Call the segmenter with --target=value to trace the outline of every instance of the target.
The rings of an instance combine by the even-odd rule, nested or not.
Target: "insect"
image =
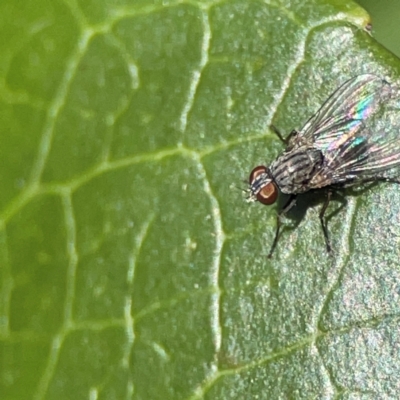
[[[257,201],[265,205],[271,205],[277,200],[278,192],[289,195],[287,202],[278,213],[275,235],[268,257],[270,258],[277,245],[282,217],[295,205],[297,195],[312,190],[326,188],[326,198],[319,215],[328,254],[332,249],[329,238],[325,214],[335,189],[368,182],[381,181],[400,183],[398,179],[391,177],[387,172],[400,165],[400,139],[397,132],[389,130],[385,127],[372,126],[373,117],[381,106],[389,100],[393,91],[391,85],[385,80],[373,74],[364,74],[353,77],[340,86],[322,105],[318,111],[308,120],[300,131],[293,130],[285,139],[275,127],[271,128],[286,145],[286,149],[268,166],[257,166],[250,173],[247,202]]]

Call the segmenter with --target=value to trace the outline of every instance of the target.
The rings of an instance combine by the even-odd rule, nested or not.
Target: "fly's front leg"
[[[295,205],[297,196],[292,194],[284,206],[279,212],[277,216],[277,220],[275,236],[270,251],[267,258],[271,258],[277,244],[279,236],[281,223],[281,218]]]
[[[299,133],[295,130],[292,130],[286,138],[284,138],[278,129],[273,125],[271,125],[270,128],[278,137],[285,145],[289,145],[291,139]]]
[[[328,190],[326,199],[324,204],[319,214],[319,217],[321,224],[324,236],[327,251],[330,255],[332,251],[332,249],[329,238],[327,226],[327,222],[325,218],[325,213],[331,200],[332,194],[332,190]]]

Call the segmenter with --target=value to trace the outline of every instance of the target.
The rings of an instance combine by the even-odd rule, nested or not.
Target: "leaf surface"
[[[395,185],[376,186],[357,196],[346,196],[347,204],[330,218],[329,227],[335,252],[333,259],[326,255],[318,217],[323,195],[304,195],[286,224],[297,229],[285,229],[272,260],[266,258],[275,231],[276,208],[245,204],[240,188],[254,165],[269,163],[283,148],[269,128],[272,123],[285,133],[301,126],[334,89],[348,78],[361,73],[377,73],[396,85],[399,77],[399,61],[368,36],[368,15],[354,3],[340,0],[191,2],[157,1],[30,1],[21,9],[9,0],[0,5],[1,31],[1,93],[0,204],[1,210],[0,399],[236,399],[321,398],[368,399],[397,397],[400,339],[397,326],[400,288],[399,250],[400,224],[399,190]],[[395,130],[400,123],[393,109],[385,115]],[[332,203],[331,212],[340,206],[340,202]]]

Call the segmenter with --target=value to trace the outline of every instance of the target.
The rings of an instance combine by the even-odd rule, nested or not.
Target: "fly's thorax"
[[[276,183],[281,191],[286,194],[295,194],[305,192],[311,189],[309,183],[313,176],[318,173],[323,163],[323,156],[321,151],[312,147],[302,146],[285,152],[278,157],[270,166],[270,173]]]

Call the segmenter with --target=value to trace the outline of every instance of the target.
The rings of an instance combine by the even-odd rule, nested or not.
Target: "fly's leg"
[[[365,183],[374,182],[380,182],[393,183],[400,184],[400,180],[395,178],[385,177],[376,176],[376,177],[370,179],[366,179],[362,181],[361,180],[361,184]]]
[[[291,139],[299,133],[295,130],[292,130],[286,138],[284,138],[278,129],[273,125],[271,125],[270,128],[278,137],[285,145],[289,145]]]
[[[287,137],[286,139],[284,138],[283,137],[279,130],[273,125],[271,125],[270,128],[278,137],[284,144],[287,144]]]
[[[292,194],[284,206],[279,212],[277,216],[277,222],[275,236],[269,253],[267,257],[271,258],[277,244],[279,236],[281,224],[281,220],[284,215],[295,205],[296,201],[296,195]]]
[[[400,179],[390,177],[380,176],[374,176],[373,178],[369,178],[365,179],[355,182],[350,182],[347,186],[346,184],[342,185],[342,189],[343,188],[351,187],[352,193],[357,194],[363,193],[367,190],[375,186],[375,184],[382,183],[389,183],[400,184]],[[352,187],[356,184],[360,186],[360,185],[371,184],[366,187],[362,187],[362,185],[360,189],[355,189]]]
[[[359,186],[364,184],[371,183],[372,184],[365,189],[369,189],[369,187],[373,187],[375,183],[391,183],[400,184],[400,179],[392,177],[390,177],[375,175],[374,177],[358,180],[354,180],[347,183],[343,184],[339,187],[344,188],[350,187],[351,188],[355,185]],[[364,191],[364,188],[360,190]]]
[[[323,206],[319,214],[319,217],[321,224],[324,236],[326,246],[327,250],[328,253],[331,254],[332,249],[329,238],[327,226],[327,222],[325,218],[325,213],[327,209],[331,199],[332,195],[332,190],[328,190],[327,195],[327,197]]]
[[[382,182],[391,183],[400,184],[400,180],[399,179],[391,178],[386,178],[384,179],[379,179],[378,181]]]

